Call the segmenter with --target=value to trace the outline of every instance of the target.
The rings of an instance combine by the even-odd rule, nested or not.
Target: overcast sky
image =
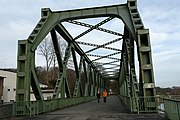
[[[180,18],[180,14],[179,10],[180,2],[179,0],[138,0],[138,7],[141,17],[146,28],[149,28],[150,32],[150,36],[152,51],[154,68],[155,80],[157,86],[165,87],[180,86],[180,40],[180,23],[179,25]],[[12,68],[16,67],[17,51],[18,40],[22,39],[26,39],[30,34],[40,18],[41,8],[45,8],[47,7],[52,9],[50,10],[64,10],[80,8],[100,6],[117,4],[126,3],[126,0],[93,0],[86,2],[83,0],[1,0],[0,3],[0,49],[0,68]]]

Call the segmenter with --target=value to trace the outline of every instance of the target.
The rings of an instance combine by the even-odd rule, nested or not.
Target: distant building
[[[44,98],[44,100],[49,100],[53,98],[53,95],[54,89],[45,89],[41,90],[41,91]],[[30,98],[31,96],[31,101],[32,101],[36,100],[34,95],[32,91],[31,94]],[[41,85],[40,84],[40,86],[41,86]]]
[[[7,71],[0,70],[0,76],[6,77],[4,78],[3,87],[3,94],[2,99],[4,102],[8,102],[13,101],[15,100],[16,88],[16,73]]]
[[[4,84],[3,86],[4,81],[4,78],[6,77],[0,76],[0,103],[2,101],[3,91],[4,86],[3,88]]]
[[[6,71],[2,70],[0,70],[0,100],[3,100],[3,102],[8,102],[15,101],[16,89],[16,77],[17,73],[13,72]],[[42,94],[43,94],[45,100],[47,99],[51,99],[53,94],[53,90],[42,90]],[[47,88],[47,85],[45,85],[41,83],[39,83],[41,89],[42,88]],[[35,100],[35,98],[33,93],[32,91],[30,95],[31,97],[31,101],[34,100]]]

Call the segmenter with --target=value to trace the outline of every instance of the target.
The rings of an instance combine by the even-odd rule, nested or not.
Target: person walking
[[[106,103],[107,92],[108,91],[104,90],[102,95],[104,100],[104,103]]]
[[[100,101],[100,95],[101,97],[99,90],[96,95],[97,96],[98,104]]]

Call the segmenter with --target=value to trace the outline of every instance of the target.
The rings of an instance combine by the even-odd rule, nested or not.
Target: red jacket
[[[106,90],[104,91],[103,92],[102,96],[105,97],[107,97],[107,91]]]

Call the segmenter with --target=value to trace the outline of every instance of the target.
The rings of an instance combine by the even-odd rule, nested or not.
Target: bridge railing
[[[127,96],[124,96],[120,95],[119,97],[120,99],[130,111],[132,111],[131,98]]]
[[[122,101],[130,111],[132,113],[153,113],[157,112],[157,107],[155,106],[158,106],[158,97],[149,96],[147,97],[138,97],[134,98],[136,97],[119,96]]]
[[[20,107],[15,107],[15,112],[14,114],[18,116],[21,115],[21,116],[23,115],[27,115],[32,116],[37,115],[41,113],[44,113],[58,109],[63,108],[74,105],[79,104],[81,103],[90,101],[96,99],[96,97],[94,96],[87,96],[89,97],[85,97],[73,98],[55,99],[39,101],[31,101],[29,105],[28,102],[16,102],[16,106],[22,106]],[[23,108],[20,111],[24,110],[24,112],[20,113],[16,108]]]
[[[130,112],[135,113],[149,113],[160,112],[164,113],[166,117],[172,120],[180,120],[180,96],[174,96],[170,95],[172,96],[159,96],[155,97],[151,96],[147,97],[139,97],[135,98],[124,96],[119,96],[122,101],[130,111]]]
[[[167,98],[163,98],[163,101],[165,113],[168,118],[172,120],[180,120],[180,100],[169,98],[171,99]]]
[[[12,117],[13,109],[13,103],[3,103],[5,104],[0,104],[0,119],[11,117]]]

